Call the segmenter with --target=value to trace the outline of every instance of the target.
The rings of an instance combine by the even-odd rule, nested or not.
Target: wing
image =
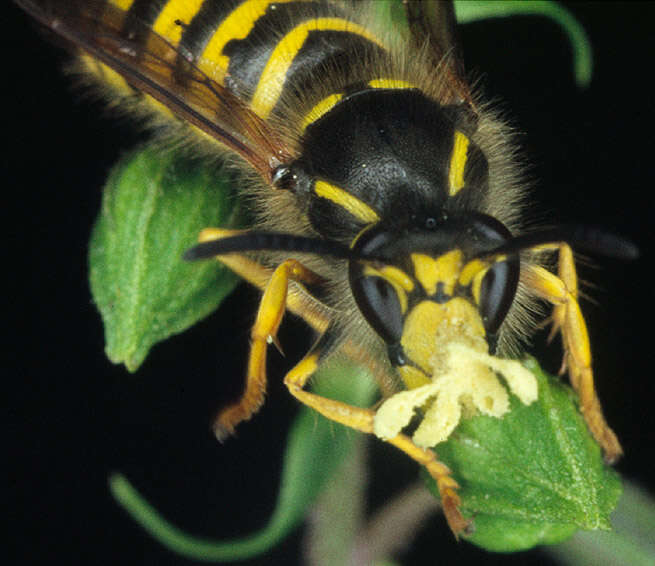
[[[251,111],[245,101],[200,70],[182,48],[177,48],[137,18],[130,18],[129,26],[125,25],[127,12],[103,0],[14,0],[18,5],[46,27],[88,53],[121,75],[130,85],[152,97],[178,116],[244,158],[267,182],[271,182],[273,174],[279,164],[289,161],[293,156],[292,152],[282,141],[270,125]]]
[[[453,2],[449,0],[403,0],[410,30],[411,38],[415,48],[427,50],[435,68],[439,67],[447,76],[452,98],[448,103],[459,104],[465,103],[476,113],[469,85],[465,79],[457,35],[457,27]]]

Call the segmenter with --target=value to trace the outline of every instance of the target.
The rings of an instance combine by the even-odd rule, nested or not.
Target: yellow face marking
[[[479,272],[474,276],[472,284],[472,288],[471,290],[475,303],[479,305],[480,303],[480,295],[481,285],[484,278],[488,270],[484,270]]]
[[[405,291],[410,293],[414,288],[414,282],[410,276],[409,276],[402,270],[393,266],[385,266],[377,270],[386,280],[397,285]]]
[[[229,57],[222,54],[225,45],[232,40],[242,40],[249,35],[258,19],[265,13],[269,5],[273,3],[286,3],[293,0],[247,0],[241,4],[223,20],[207,45],[198,61],[199,68],[213,78],[221,82],[229,64]]]
[[[461,270],[461,266],[463,259],[461,250],[453,250],[435,259],[427,255],[418,253],[414,253],[410,256],[414,266],[416,279],[420,282],[428,295],[434,295],[437,290],[437,283],[444,283],[444,293],[452,295]]]
[[[462,270],[459,276],[459,284],[465,287],[469,285],[475,276],[478,275],[480,271],[486,270],[489,266],[489,264],[479,259],[474,259],[466,264]]]
[[[158,16],[153,25],[153,31],[166,38],[173,46],[177,46],[181,38],[184,26],[188,24],[201,8],[204,0],[186,0],[183,2],[176,0],[170,0]]]
[[[111,4],[125,11],[129,10],[132,5],[134,2],[134,0],[111,0]]]
[[[315,105],[307,114],[304,118],[302,124],[302,131],[304,132],[309,125],[316,121],[328,112],[343,98],[343,94],[337,93],[338,94],[333,94],[325,98]]]
[[[407,311],[408,303],[407,292],[411,292],[414,287],[414,283],[408,275],[400,269],[392,266],[387,266],[377,269],[370,265],[367,265],[363,272],[365,276],[369,276],[380,277],[392,285],[400,303],[401,311],[403,314]]]
[[[315,184],[314,189],[315,193],[320,197],[331,201],[343,208],[356,218],[363,222],[368,224],[379,221],[379,216],[371,207],[343,189],[324,181],[318,180]]]
[[[379,89],[406,89],[417,88],[413,84],[407,81],[396,79],[385,79],[381,78],[379,79],[375,79],[368,82],[368,86],[372,88]]]
[[[462,132],[455,130],[453,149],[451,155],[449,174],[449,195],[453,196],[459,192],[464,186],[464,173],[467,160],[467,154],[470,141]]]
[[[262,73],[251,102],[251,109],[262,118],[267,118],[278,100],[283,88],[287,73],[298,52],[302,47],[311,31],[317,30],[322,31],[326,30],[350,32],[361,36],[384,48],[381,42],[369,30],[355,23],[339,18],[316,18],[299,24],[282,38],[273,51]]]

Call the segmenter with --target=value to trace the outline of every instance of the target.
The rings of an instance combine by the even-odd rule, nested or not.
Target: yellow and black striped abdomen
[[[252,111],[264,120],[272,114],[291,107],[298,111],[298,104],[310,107],[319,100],[312,100],[312,93],[332,92],[330,82],[336,90],[345,83],[373,78],[361,76],[362,61],[384,57],[384,46],[375,33],[357,22],[342,8],[331,3],[281,0],[111,0],[111,4],[123,12],[122,35],[146,49],[150,31],[165,39],[177,52],[177,61],[166,61],[177,85],[183,85],[189,80],[188,63],[192,64],[209,78],[232,92],[249,104]],[[285,94],[289,95],[286,105],[279,104]]]

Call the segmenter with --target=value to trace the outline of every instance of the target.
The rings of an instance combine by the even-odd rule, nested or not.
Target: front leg
[[[557,245],[559,252],[558,276],[538,266],[530,266],[526,274],[526,281],[535,293],[554,305],[552,319],[554,332],[561,331],[564,350],[564,365],[568,368],[571,384],[579,396],[581,411],[593,436],[602,448],[606,462],[613,463],[622,455],[623,451],[615,434],[606,422],[594,387],[591,352],[587,328],[577,298],[577,277],[572,250],[566,243]]]
[[[263,404],[266,390],[266,356],[269,343],[273,343],[281,350],[276,335],[287,305],[287,294],[290,281],[316,282],[319,277],[296,260],[290,259],[280,264],[274,271],[264,292],[251,334],[251,346],[248,363],[246,387],[244,393],[237,402],[223,409],[216,418],[214,429],[217,439],[222,440],[233,433],[237,424],[251,418]]]
[[[374,434],[374,423],[375,411],[370,408],[361,408],[321,396],[304,389],[307,382],[317,369],[322,361],[322,354],[331,342],[330,328],[313,348],[286,376],[284,381],[291,394],[301,402],[327,418],[363,433]],[[403,434],[399,434],[393,438],[384,440],[399,449],[420,464],[424,466],[437,483],[445,516],[452,531],[457,536],[470,530],[471,522],[463,517],[460,510],[460,499],[456,491],[459,486],[450,474],[449,468],[438,459],[434,451],[417,446],[409,437]]]
[[[286,308],[298,314],[311,326],[321,332],[327,327],[329,320],[321,303],[304,290],[300,285],[296,286],[289,292],[290,283],[294,281],[300,283],[316,283],[321,281],[321,277],[292,258],[283,262],[273,271],[237,252],[215,257],[243,278],[263,290],[263,294],[255,321],[251,333],[251,346],[249,355],[245,390],[239,400],[221,410],[215,419],[214,430],[217,438],[222,441],[228,436],[234,433],[235,427],[241,422],[250,419],[263,404],[266,390],[266,357],[268,344],[272,342],[280,349],[276,336]],[[199,240],[203,242],[222,239],[239,233],[242,231],[218,229],[205,229],[201,234]]]

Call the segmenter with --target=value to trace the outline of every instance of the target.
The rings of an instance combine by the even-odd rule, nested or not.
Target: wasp
[[[316,335],[314,346],[283,378],[288,390],[296,399],[329,419],[388,442],[425,467],[437,484],[449,526],[457,536],[471,526],[461,513],[456,481],[432,448],[457,424],[460,392],[497,401],[492,375],[503,374],[514,392],[528,404],[536,395],[518,362],[507,359],[536,325],[531,315],[538,300],[552,304],[552,334],[562,334],[565,366],[588,427],[610,464],[623,454],[620,443],[604,418],[594,385],[589,339],[578,301],[578,285],[572,247],[620,257],[635,255],[629,242],[582,226],[526,230],[520,219],[525,186],[509,128],[470,87],[459,59],[453,3],[433,0],[403,0],[407,26],[393,34],[381,27],[375,13],[380,3],[327,0],[15,0],[20,7],[78,49],[81,68],[105,87],[113,103],[129,99],[132,109],[169,123],[172,137],[191,131],[204,147],[231,155],[249,179],[242,191],[250,199],[257,219],[253,228],[239,231],[208,227],[185,256],[188,261],[215,258],[263,291],[252,333],[245,389],[239,400],[219,411],[213,428],[221,441],[254,415],[265,400],[267,351],[287,310],[301,317]],[[340,354],[354,360],[375,376],[386,402],[373,408],[359,408],[317,395],[305,387],[317,368]],[[405,429],[416,414],[420,422],[412,436]],[[544,268],[548,256],[557,256],[556,270]]]

